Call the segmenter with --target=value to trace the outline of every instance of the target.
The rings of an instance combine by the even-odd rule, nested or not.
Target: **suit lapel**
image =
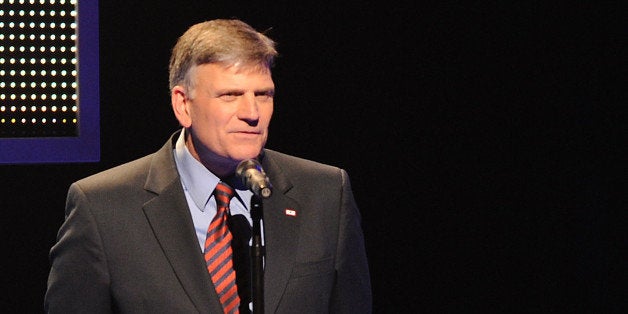
[[[198,246],[193,223],[181,184],[172,153],[173,142],[179,136],[176,132],[169,142],[156,153],[144,188],[157,196],[145,203],[144,212],[163,251],[170,263],[179,281],[199,312],[221,312],[222,308],[208,273],[205,267],[205,262]],[[298,243],[300,206],[289,194],[292,184],[271,155],[263,158],[263,167],[268,174],[274,187],[274,194],[264,202],[264,233],[266,254],[264,276],[265,309],[271,312],[275,311],[286,288],[294,264]],[[291,214],[290,210],[296,211],[295,215]]]
[[[162,149],[155,154],[145,188],[157,195],[144,204],[144,212],[162,249],[179,281],[196,307],[201,312],[220,312],[222,308],[219,302],[206,268],[194,231],[194,227],[172,154],[172,140],[177,138],[178,132]]]
[[[264,275],[264,290],[265,310],[271,312],[275,311],[286,288],[291,271],[294,265],[298,242],[299,220],[299,204],[288,195],[292,185],[288,178],[270,156],[266,155],[263,160],[263,168],[270,178],[274,188],[273,195],[265,201],[263,210],[265,247],[266,253]]]

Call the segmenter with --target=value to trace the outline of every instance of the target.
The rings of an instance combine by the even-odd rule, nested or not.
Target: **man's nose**
[[[250,124],[255,123],[259,120],[259,114],[257,101],[255,95],[252,93],[247,93],[243,95],[241,103],[239,105],[237,115],[239,119],[246,121]]]

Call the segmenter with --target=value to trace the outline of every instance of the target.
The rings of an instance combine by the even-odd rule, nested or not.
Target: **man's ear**
[[[185,88],[178,85],[173,87],[171,91],[171,100],[172,106],[175,116],[179,122],[181,126],[187,128],[191,126],[191,119],[188,106],[190,105],[190,100],[187,96]]]

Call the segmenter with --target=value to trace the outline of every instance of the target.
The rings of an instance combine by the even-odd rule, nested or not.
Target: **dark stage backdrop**
[[[75,180],[155,151],[178,126],[170,108],[167,81],[168,54],[176,39],[191,24],[213,18],[239,17],[276,39],[281,56],[273,73],[277,88],[275,113],[268,148],[345,168],[351,176],[355,196],[361,208],[374,289],[375,313],[556,312],[613,312],[625,298],[609,288],[615,279],[609,274],[619,257],[613,231],[621,222],[609,220],[611,194],[606,190],[621,178],[609,172],[599,172],[603,165],[620,159],[604,133],[619,130],[618,117],[599,108],[619,105],[619,71],[614,64],[627,51],[620,49],[620,11],[609,5],[566,7],[535,1],[518,4],[440,1],[435,4],[411,1],[310,1],[233,3],[229,1],[100,1],[101,162],[77,164],[0,165],[0,208],[2,252],[0,308],[6,313],[41,313],[49,265],[47,254],[61,225],[67,187]],[[382,194],[388,194],[388,202],[380,201]]]

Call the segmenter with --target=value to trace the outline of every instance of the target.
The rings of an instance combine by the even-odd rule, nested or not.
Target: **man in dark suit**
[[[371,313],[370,282],[359,213],[353,197],[347,173],[342,169],[290,156],[264,148],[273,109],[274,85],[270,71],[276,52],[272,40],[239,20],[215,20],[194,25],[177,41],[170,62],[170,86],[173,111],[183,129],[175,133],[162,148],[153,154],[73,183],[68,192],[65,221],[50,254],[52,264],[45,300],[46,311],[50,313],[233,313],[249,311],[251,290],[248,255],[239,244],[249,242],[251,191],[241,187],[234,177],[235,168],[242,160],[257,159],[273,184],[273,194],[263,202],[264,276],[264,307],[266,313]],[[228,210],[233,245],[227,246],[230,266],[224,268],[224,273],[235,273],[235,294],[226,296],[209,268],[211,257],[207,247],[213,243],[208,234],[220,211],[215,192],[224,182],[236,189]]]

